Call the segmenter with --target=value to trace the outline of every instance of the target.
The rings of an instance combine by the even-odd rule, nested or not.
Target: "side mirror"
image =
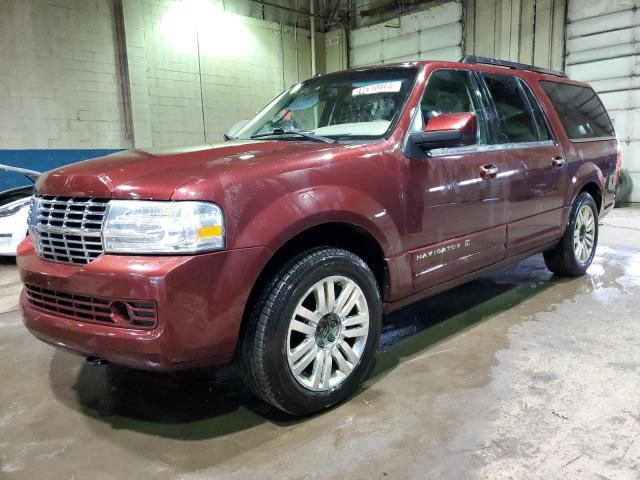
[[[409,139],[412,144],[424,151],[441,148],[467,146],[477,143],[477,134],[478,130],[476,113],[470,112],[460,113],[444,114],[432,117],[431,118],[423,131],[411,133]]]
[[[236,133],[249,123],[249,120],[240,120],[231,127],[228,131],[228,132],[224,134],[224,139],[225,141],[234,140],[235,138]]]

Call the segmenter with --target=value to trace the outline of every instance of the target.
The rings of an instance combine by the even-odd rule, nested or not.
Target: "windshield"
[[[270,138],[267,134],[276,133],[278,138],[290,136],[299,139],[294,132],[304,132],[336,140],[343,139],[374,139],[384,137],[393,126],[399,115],[410,93],[417,71],[415,67],[394,67],[370,70],[341,72],[311,79],[294,86],[279,96],[235,135],[239,139],[248,139],[255,136]]]

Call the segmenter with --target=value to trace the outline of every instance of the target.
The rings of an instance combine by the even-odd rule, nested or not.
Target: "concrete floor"
[[[291,420],[239,391],[233,380],[213,383],[204,375],[160,376],[113,368],[87,366],[82,359],[44,345],[27,334],[15,309],[19,287],[13,262],[0,261],[0,335],[0,477],[29,479],[178,478],[192,479],[307,478],[559,479],[640,479],[640,347],[640,209],[618,209],[604,220],[596,259],[587,276],[572,280],[553,278],[538,255],[515,266],[410,307],[387,318],[375,374],[355,397],[333,410],[306,420]]]

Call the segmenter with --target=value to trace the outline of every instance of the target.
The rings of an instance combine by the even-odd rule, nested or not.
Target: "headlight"
[[[10,216],[15,214],[19,212],[22,208],[26,208],[29,204],[31,197],[26,197],[15,201],[11,202],[0,207],[0,218]]]
[[[108,253],[141,253],[145,254],[156,253],[194,253],[224,248],[224,226],[222,210],[219,206],[211,203],[188,201],[181,202],[122,200],[111,200],[109,204],[103,229],[104,250]]]

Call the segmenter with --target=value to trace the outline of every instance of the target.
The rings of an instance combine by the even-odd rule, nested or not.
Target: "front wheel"
[[[327,408],[341,401],[354,392],[371,370],[381,326],[381,301],[375,277],[366,263],[353,253],[338,248],[319,248],[304,252],[283,267],[265,288],[255,305],[248,323],[243,344],[243,370],[245,379],[254,392],[274,406],[295,415],[307,415]]]
[[[598,209],[592,196],[586,192],[582,192],[577,197],[573,205],[565,233],[559,244],[554,248],[544,252],[545,263],[552,272],[558,275],[575,277],[583,275],[591,264],[595,255],[598,238]]]

